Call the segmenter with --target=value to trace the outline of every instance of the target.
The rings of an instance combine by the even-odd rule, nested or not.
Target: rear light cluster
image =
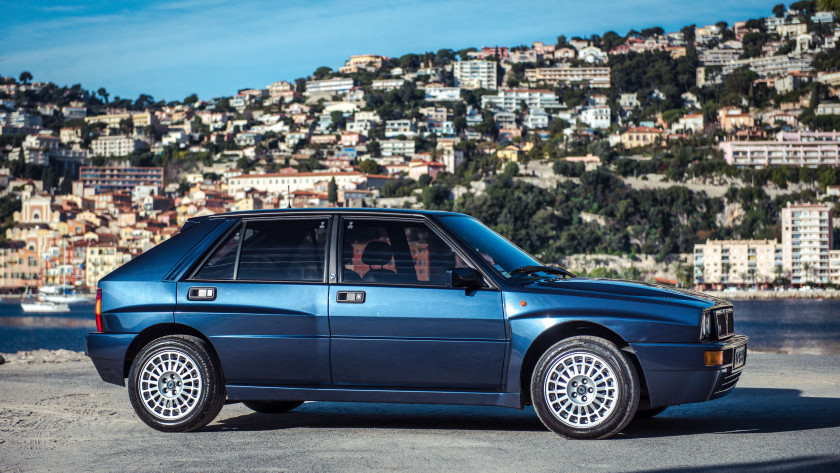
[[[97,288],[95,308],[95,315],[97,332],[103,332],[102,313],[102,289]]]

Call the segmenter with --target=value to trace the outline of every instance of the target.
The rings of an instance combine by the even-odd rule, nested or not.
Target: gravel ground
[[[601,441],[576,441],[563,439],[545,430],[530,408],[521,411],[502,408],[446,406],[332,403],[307,403],[291,413],[275,415],[257,414],[240,404],[227,405],[216,420],[202,431],[186,434],[162,434],[147,427],[133,415],[125,388],[103,383],[82,353],[40,351],[3,356],[7,363],[0,365],[0,472],[165,471],[483,471],[735,471],[840,471],[840,357],[751,353],[739,386],[730,396],[711,402],[670,408],[655,419],[634,422],[617,438]]]

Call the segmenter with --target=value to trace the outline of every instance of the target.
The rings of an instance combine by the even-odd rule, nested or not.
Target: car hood
[[[593,295],[602,294],[630,297],[653,298],[663,298],[678,302],[682,301],[688,304],[709,306],[729,303],[725,300],[702,293],[656,284],[636,281],[595,278],[572,278],[570,279],[542,280],[531,283],[529,288],[568,293],[570,291]]]

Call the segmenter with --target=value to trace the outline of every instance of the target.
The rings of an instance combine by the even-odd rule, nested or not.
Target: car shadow
[[[840,426],[840,398],[802,397],[802,391],[795,389],[765,388],[736,388],[730,395],[715,401],[671,407],[657,417],[633,422],[623,432],[623,438],[646,438],[701,434],[732,434],[790,432],[836,427]]]
[[[734,434],[788,432],[838,427],[840,423],[840,398],[803,397],[801,391],[793,389],[755,388],[737,388],[730,396],[710,402],[671,407],[655,418],[633,421],[617,438],[631,439],[704,434]],[[496,407],[439,405],[315,402],[305,404],[290,412],[282,414],[261,414],[255,412],[224,418],[206,427],[204,431],[227,431],[234,430],[253,431],[286,429],[303,427],[318,428],[375,428],[526,431],[546,431],[531,407],[520,410]]]
[[[668,472],[685,473],[718,473],[722,472],[733,473],[751,473],[755,472],[774,473],[801,472],[806,471],[810,473],[835,473],[840,471],[840,457],[832,456],[806,456],[795,458],[733,464],[731,463],[715,465],[692,467],[670,467],[666,469],[636,470],[636,473],[664,473]]]

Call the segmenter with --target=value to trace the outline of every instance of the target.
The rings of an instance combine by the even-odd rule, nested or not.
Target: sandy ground
[[[801,471],[840,471],[840,357],[750,353],[747,370],[732,395],[712,402],[674,407],[655,419],[633,423],[619,437],[604,441],[570,441],[544,430],[532,410],[477,407],[333,403],[307,403],[291,413],[275,415],[256,414],[240,404],[227,405],[216,420],[202,431],[186,434],[162,434],[147,427],[133,415],[125,388],[103,383],[82,353],[41,351],[20,355],[3,355],[8,362],[0,366],[0,472],[167,471],[563,471]]]

